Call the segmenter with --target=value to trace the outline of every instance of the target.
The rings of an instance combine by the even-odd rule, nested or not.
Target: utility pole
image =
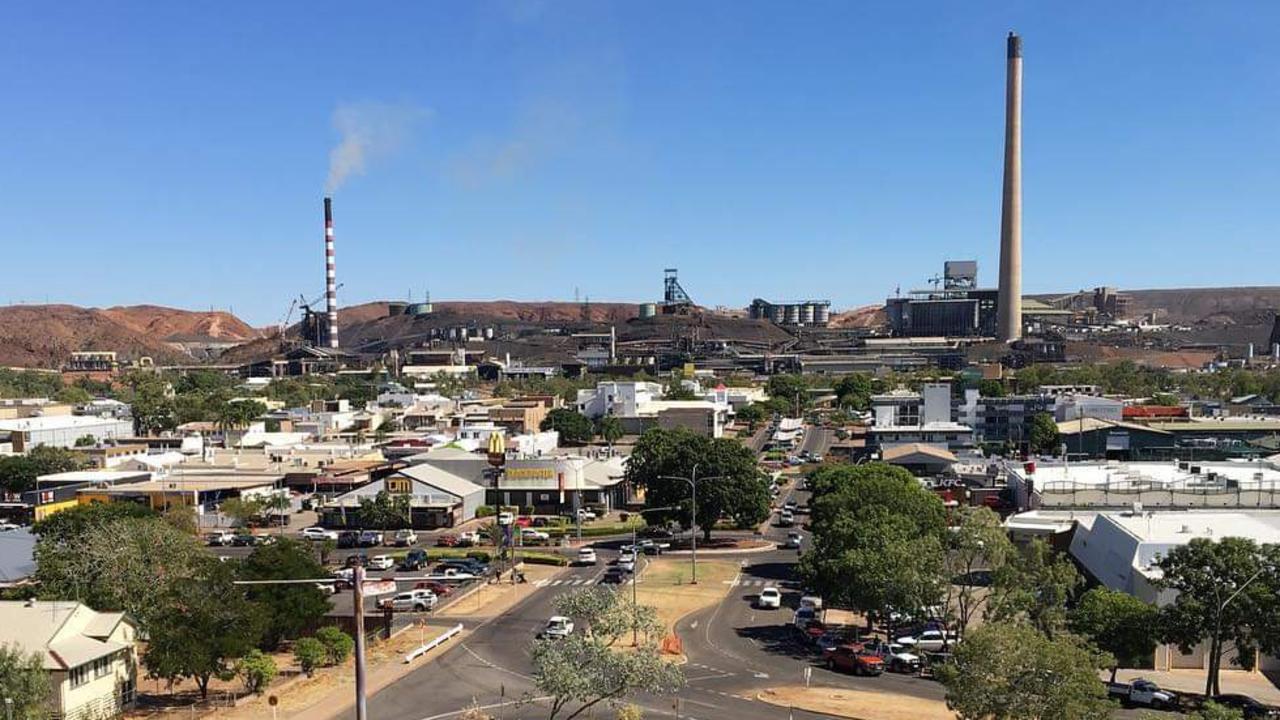
[[[355,672],[356,698],[356,720],[367,720],[366,693],[366,649],[364,621],[364,604],[363,585],[365,570],[364,566],[358,565],[353,570],[353,599],[355,634]]]

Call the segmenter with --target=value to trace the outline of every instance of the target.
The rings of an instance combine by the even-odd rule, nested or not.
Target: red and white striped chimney
[[[324,201],[326,278],[326,309],[327,313],[326,332],[328,348],[339,348],[338,323],[338,312],[336,296],[336,281],[334,236],[331,203],[331,198],[325,196]]]

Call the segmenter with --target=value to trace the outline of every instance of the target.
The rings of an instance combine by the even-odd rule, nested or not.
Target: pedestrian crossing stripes
[[[725,580],[724,583],[736,587],[754,587],[777,586],[783,586],[788,584],[787,581],[783,581],[762,579],[749,579],[743,579]]]
[[[588,578],[578,577],[575,578],[542,579],[534,582],[534,586],[539,588],[564,586],[565,587],[592,585],[598,582],[593,578]],[[628,579],[624,584],[629,585],[634,583],[634,579]]]

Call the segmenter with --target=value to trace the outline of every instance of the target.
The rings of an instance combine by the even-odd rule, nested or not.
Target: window
[[[112,660],[111,656],[106,656],[93,661],[94,679],[103,677],[111,673],[112,667]]]
[[[69,676],[71,687],[74,688],[81,686],[87,682],[89,671],[89,665],[82,665],[71,669]]]

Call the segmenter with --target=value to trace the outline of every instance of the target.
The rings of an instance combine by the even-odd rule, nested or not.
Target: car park
[[[411,546],[417,543],[418,537],[414,530],[397,530],[393,537],[393,542],[396,547],[404,547]]]
[[[570,618],[563,616],[553,616],[548,621],[546,625],[539,635],[539,637],[549,639],[561,639],[569,636],[574,630],[574,623]]]
[[[395,564],[394,560],[388,555],[377,555],[370,559],[367,567],[372,570],[384,571],[392,569]]]
[[[763,609],[779,609],[781,606],[781,592],[775,587],[770,586],[762,589],[758,594],[756,600],[756,607]]]
[[[401,592],[390,598],[383,600],[381,604],[396,611],[407,612],[423,612],[433,609],[439,600],[433,591],[425,589],[414,589],[406,592]]]
[[[595,565],[597,562],[597,555],[595,550],[591,548],[581,548],[578,552],[576,559],[576,564],[583,565]]]
[[[854,644],[835,647],[824,653],[824,662],[829,669],[839,671],[852,673],[856,675],[876,676],[882,674],[884,667],[884,660],[877,655],[864,651],[860,645]]]
[[[362,547],[374,547],[383,544],[383,533],[379,531],[364,530],[360,534],[358,544]]]
[[[428,556],[425,550],[419,549],[413,549],[408,552],[400,565],[403,570],[410,571],[418,570],[427,566],[428,562]]]
[[[317,526],[301,529],[299,534],[304,539],[313,541],[338,540],[338,533],[335,531],[327,530]]]

